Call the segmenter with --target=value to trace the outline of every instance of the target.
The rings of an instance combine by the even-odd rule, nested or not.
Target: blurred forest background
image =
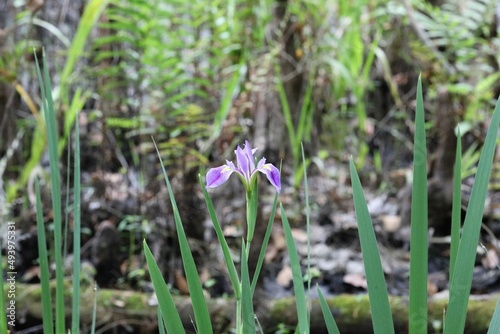
[[[308,170],[311,175],[315,224],[330,219],[333,211],[350,211],[342,198],[350,196],[345,169],[352,154],[366,184],[373,193],[397,194],[404,187],[412,160],[413,119],[417,78],[421,72],[424,84],[431,164],[430,173],[441,189],[447,185],[455,145],[454,128],[459,125],[465,140],[464,179],[472,174],[489,116],[500,93],[499,8],[496,0],[357,0],[196,0],[0,0],[0,221],[15,221],[20,237],[19,276],[26,282],[36,281],[36,244],[34,210],[34,178],[42,180],[46,204],[50,202],[48,158],[35,59],[46,53],[58,112],[62,179],[70,181],[73,127],[81,127],[83,256],[93,267],[95,278],[102,287],[146,289],[147,274],[141,252],[143,238],[147,238],[165,273],[166,280],[182,292],[179,282],[181,264],[176,246],[175,230],[151,135],[156,140],[173,184],[183,221],[200,265],[207,262],[206,254],[214,248],[197,174],[234,158],[233,150],[247,138],[271,164],[283,164],[283,203],[296,211],[295,227],[303,226],[300,189],[303,175],[300,145],[304,144]],[[237,237],[244,218],[242,187],[235,182],[213,191],[223,223],[236,228],[225,231]],[[45,206],[44,218],[51,223],[50,204]],[[71,231],[70,208],[65,218]],[[263,189],[264,200],[273,189]],[[208,276],[222,275],[213,269]],[[265,206],[259,217],[265,221]]]

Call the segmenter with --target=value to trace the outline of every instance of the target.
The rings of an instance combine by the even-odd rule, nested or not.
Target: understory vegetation
[[[490,0],[363,0],[355,2],[347,0],[233,0],[227,1],[135,0],[21,1],[7,0],[0,9],[0,222],[3,273],[15,272],[15,282],[31,302],[19,301],[14,324],[0,313],[0,333],[38,329],[44,333],[86,332],[251,333],[348,333],[350,316],[332,297],[360,293],[369,295],[370,330],[381,334],[405,329],[412,333],[492,333],[500,329],[500,311],[491,308],[479,331],[466,315],[470,291],[492,295],[499,279],[500,187],[500,157],[497,153],[500,85],[500,22],[498,2]],[[409,299],[404,320],[395,315],[394,294]],[[433,296],[449,292],[440,319],[434,316]],[[344,262],[356,261],[362,267],[349,273],[339,257],[349,252]],[[296,298],[291,308],[276,312],[290,295]],[[9,281],[0,300],[10,306]],[[134,298],[134,303],[113,298],[116,294]],[[214,299],[234,304],[217,309]]]

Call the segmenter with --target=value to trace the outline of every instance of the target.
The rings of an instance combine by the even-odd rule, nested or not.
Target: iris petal
[[[206,179],[207,187],[210,188],[218,187],[219,186],[226,182],[230,176],[234,171],[234,170],[227,165],[223,165],[223,166],[212,168],[207,172]]]
[[[272,185],[276,188],[277,192],[280,192],[281,188],[281,183],[279,170],[273,165],[271,164],[264,164],[259,170],[258,168],[259,171],[266,175],[267,178]]]

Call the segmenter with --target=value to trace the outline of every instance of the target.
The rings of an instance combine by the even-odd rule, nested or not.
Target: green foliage
[[[264,20],[270,17],[270,1],[261,1],[256,5],[245,0],[233,1],[228,4],[223,1],[199,1],[194,3],[179,1],[169,2],[161,0],[147,2],[135,0],[125,1],[112,0],[106,12],[107,21],[101,24],[102,32],[109,32],[94,42],[95,56],[94,61],[99,64],[96,75],[104,79],[98,93],[113,104],[117,95],[125,91],[131,92],[119,103],[133,112],[119,118],[128,120],[138,126],[130,129],[122,123],[129,139],[145,134],[155,134],[163,157],[171,167],[196,167],[207,162],[206,155],[211,144],[218,138],[235,98],[240,91],[246,73],[247,49],[256,43],[263,44]],[[249,37],[244,31],[254,21],[259,22],[253,30],[255,34]],[[104,117],[113,117],[113,124],[118,127],[117,118],[108,111]],[[152,148],[147,143],[142,146],[149,152]]]
[[[37,69],[42,98],[42,103],[47,131],[47,138],[49,153],[51,176],[51,186],[54,232],[54,249],[56,269],[56,332],[60,333],[65,332],[64,301],[63,261],[61,245],[63,244],[62,239],[62,218],[61,183],[60,179],[58,147],[58,133],[56,125],[56,119],[52,94],[51,84],[44,52],[43,53],[43,74],[37,62]]]
[[[74,169],[73,167],[74,178],[73,185],[74,189],[73,208],[74,215],[73,224],[73,289],[72,298],[73,296],[72,305],[72,332],[75,333],[79,332],[80,328],[80,276],[81,254],[81,198],[80,159],[80,141],[79,126],[76,122],[75,130]]]
[[[427,156],[423,98],[421,77],[419,77],[417,88],[415,123],[413,173],[413,184],[411,204],[411,223],[410,254],[410,295],[409,318],[409,325],[410,333],[427,333],[427,327],[428,310],[427,301],[427,285],[428,263],[428,213],[427,170]]]
[[[495,152],[496,140],[500,123],[500,99],[498,99],[486,137],[480,159],[476,176],[463,226],[463,231],[458,248],[457,255],[457,262],[452,277],[450,292],[450,300],[445,322],[444,333],[459,333],[463,332],[465,324],[465,319],[472,280],[474,266],[479,235],[486,197],[493,159]]]
[[[445,84],[448,90],[465,109],[463,118],[473,126],[485,117],[495,103],[494,91],[499,89],[499,74],[497,70],[499,65],[498,52],[498,37],[492,34],[494,22],[494,9],[497,1],[491,0],[470,0],[456,1],[448,0],[440,7],[432,6],[429,2],[414,1],[415,9],[407,2],[406,11],[412,25],[421,43],[412,43],[415,55],[434,71],[430,90],[436,90],[432,83]]]
[[[462,165],[462,150],[460,129],[458,130],[457,137],[457,142],[454,172],[453,198],[452,207],[451,241],[450,246],[450,265],[449,272],[453,274],[457,259],[458,247],[460,240],[461,218],[462,203],[461,202],[462,195],[461,184],[462,179],[461,175]],[[451,286],[452,275],[450,275],[450,281],[449,286]]]
[[[181,334],[185,332],[183,325],[170,292],[158,266],[145,240],[144,241],[143,245],[144,247],[144,253],[148,266],[152,282],[158,299],[159,309],[162,317],[165,321],[164,322],[166,328],[169,333],[177,333]]]
[[[285,211],[282,205],[280,207],[283,226],[288,252],[290,259],[290,265],[292,270],[293,284],[296,299],[296,303],[298,320],[298,331],[302,334],[309,334],[309,314],[304,286],[303,276],[301,270],[300,261],[291,230]]]
[[[43,52],[43,72],[37,62],[37,71],[41,92],[43,109],[47,128],[47,140],[49,147],[49,160],[51,172],[51,183],[53,222],[53,235],[52,244],[54,245],[56,290],[55,295],[55,320],[53,313],[53,308],[50,284],[49,258],[47,252],[47,243],[39,183],[38,179],[35,179],[36,200],[36,215],[39,259],[42,290],[41,294],[43,309],[43,323],[44,333],[62,333],[66,332],[65,317],[65,312],[62,247],[63,243],[62,236],[62,203],[60,190],[61,184],[59,170],[58,141],[59,137],[56,125],[56,117],[45,52]],[[80,332],[80,246],[80,166],[79,131],[77,126],[75,133],[73,206],[74,217],[73,224],[73,263],[72,332]]]
[[[107,0],[90,0],[86,6],[71,45],[62,32],[50,23],[34,18],[27,20],[27,16],[20,15],[18,24],[32,23],[46,29],[60,39],[69,48],[64,68],[58,85],[55,90],[50,92],[54,105],[65,111],[60,115],[64,119],[62,133],[58,140],[58,152],[61,153],[65,146],[77,114],[83,107],[90,93],[77,88],[70,101],[69,91],[72,86],[73,81],[79,77],[80,72],[75,69],[77,61],[82,57],[89,34],[107,3]],[[46,125],[32,99],[22,86],[15,81],[16,72],[4,72],[0,70],[0,80],[4,74],[7,81],[13,85],[26,103],[35,118],[35,128],[30,147],[29,159],[23,168],[17,182],[9,186],[7,193],[8,200],[12,200],[16,195],[17,190],[25,185],[33,169],[40,161],[47,144],[45,137]],[[24,46],[14,54],[21,58],[25,55],[31,53],[38,44],[25,38],[19,43]],[[18,61],[0,56],[0,69],[3,62],[10,62],[5,68],[17,68],[12,63],[19,65]],[[26,53],[27,47],[32,48]],[[42,105],[42,112],[46,111]]]
[[[381,263],[380,255],[378,249],[374,229],[363,192],[360,180],[353,162],[351,158],[350,165],[351,176],[353,191],[353,197],[356,215],[358,223],[359,236],[362,252],[368,287],[368,292],[370,300],[370,304],[374,333],[394,333],[392,315],[389,303],[387,288]]]
[[[39,254],[39,259],[41,282],[42,289],[41,290],[41,295],[43,306],[43,313],[42,317],[43,323],[44,333],[54,333],[53,323],[52,298],[50,292],[50,276],[46,243],[45,228],[43,217],[42,203],[41,202],[39,184],[38,180],[35,181],[37,202],[36,203],[37,217],[37,231]]]
[[[335,321],[328,305],[319,287],[317,289],[321,308],[323,316],[324,317],[327,328],[329,334],[340,334],[339,330]]]

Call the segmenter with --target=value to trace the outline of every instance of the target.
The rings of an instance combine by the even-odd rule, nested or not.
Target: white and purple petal
[[[279,171],[275,166],[269,163],[267,164],[263,164],[258,170],[264,174],[265,174],[270,183],[276,188],[277,192],[280,192],[281,188],[280,172]],[[260,166],[260,161],[259,164]]]
[[[212,188],[217,187],[221,185],[227,181],[230,176],[234,171],[235,170],[228,165],[223,165],[223,166],[212,168],[207,172],[206,178],[207,188]]]

